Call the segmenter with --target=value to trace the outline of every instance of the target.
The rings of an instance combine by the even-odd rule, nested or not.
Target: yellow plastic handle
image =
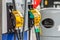
[[[29,10],[33,13],[34,17],[34,25],[37,26],[39,25],[41,20],[41,16],[40,12],[36,9],[32,10]]]
[[[12,11],[13,14],[15,18],[16,23],[14,24],[16,24],[15,28],[21,28],[23,25],[24,20],[23,17],[19,11]]]
[[[29,10],[33,13],[34,17],[34,26],[35,26],[40,29],[40,35],[42,35],[42,28],[40,26],[41,17],[41,13],[36,9],[32,9],[34,10]]]

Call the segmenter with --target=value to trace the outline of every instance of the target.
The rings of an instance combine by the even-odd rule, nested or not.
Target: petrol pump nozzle
[[[30,10],[33,10],[33,5],[28,5],[29,10],[28,13],[28,24],[29,36],[29,40],[30,40],[31,33],[30,35],[31,32],[31,29],[34,25],[34,16]]]
[[[18,40],[23,40],[21,33],[23,33],[21,31],[23,27],[23,24],[24,20],[22,14],[21,15],[20,11],[16,10],[16,7],[15,0],[12,0],[13,4],[12,16],[14,16],[14,20],[16,21],[13,22],[15,27],[15,37],[18,36]],[[14,40],[16,40],[15,38]]]
[[[12,11],[12,13],[14,16],[15,20],[14,25],[15,23],[15,29],[16,31],[14,32],[17,32],[18,40],[21,40],[22,39],[21,36],[22,38],[21,34],[22,32],[21,31],[23,27],[23,21],[24,23],[23,17],[19,11]]]
[[[40,27],[41,16],[40,12],[36,9],[32,9],[34,10],[30,10],[34,16],[34,26],[36,37],[37,40],[40,40],[40,30],[41,32]]]

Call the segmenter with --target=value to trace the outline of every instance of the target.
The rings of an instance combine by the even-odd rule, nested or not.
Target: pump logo
[[[54,21],[52,19],[48,18],[47,18],[42,21],[42,25],[46,28],[52,28],[54,24]]]

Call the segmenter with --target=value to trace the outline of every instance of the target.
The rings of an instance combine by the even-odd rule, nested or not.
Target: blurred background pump
[[[2,3],[3,1],[2,6],[2,34],[6,34],[4,35],[8,34],[10,34],[11,36],[12,32],[14,36],[13,40],[34,40],[32,39],[37,40],[60,40],[60,21],[59,23],[60,19],[59,20],[60,15],[59,12],[60,14],[60,0],[3,0]],[[25,31],[27,35],[26,34],[26,39],[24,39]],[[2,37],[6,38],[4,36]]]

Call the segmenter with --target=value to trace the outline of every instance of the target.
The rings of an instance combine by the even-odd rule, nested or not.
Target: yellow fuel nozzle
[[[34,10],[30,10],[34,16],[34,25],[37,30],[36,31],[36,32],[40,32],[40,35],[42,35],[42,31],[40,26],[41,16],[40,12],[36,9],[32,9]]]
[[[24,20],[22,14],[21,15],[20,11],[12,11],[13,16],[14,14],[15,20],[15,28],[19,28],[23,27],[23,24]]]
[[[23,39],[23,37],[22,35],[24,34],[21,34],[23,26],[24,19],[21,13],[19,12],[21,11],[19,11],[15,10],[17,11],[12,11],[12,15],[13,15],[15,21],[14,22],[15,26],[14,24],[15,28],[16,31],[14,31],[16,36],[17,33],[18,39],[19,40]],[[14,37],[15,37],[15,36],[14,35]]]
[[[34,24],[35,26],[39,26],[41,18],[41,16],[40,12],[36,9],[30,11],[33,13],[34,17]]]

